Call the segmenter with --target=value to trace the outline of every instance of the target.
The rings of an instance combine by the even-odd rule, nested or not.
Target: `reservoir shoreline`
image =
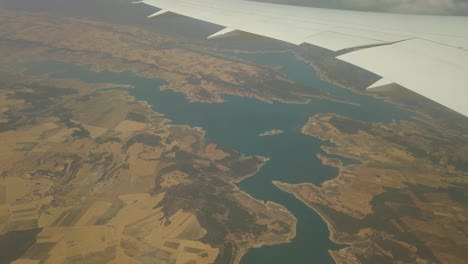
[[[84,66],[78,66],[64,63],[50,66],[59,67],[62,71],[52,77],[67,78],[78,78],[99,82],[110,80],[114,83],[130,84],[136,88],[126,89],[136,100],[144,102],[156,112],[164,114],[164,118],[175,124],[201,128],[205,133],[207,139],[218,144],[227,149],[231,149],[246,155],[253,155],[265,157],[269,159],[256,174],[250,175],[236,184],[241,191],[260,201],[270,201],[286,207],[297,219],[296,236],[287,243],[271,246],[265,246],[248,250],[241,260],[243,264],[269,263],[276,264],[289,262],[292,254],[298,264],[307,263],[312,259],[324,264],[333,262],[328,250],[339,247],[329,239],[330,234],[326,221],[302,202],[292,195],[277,188],[272,182],[277,181],[293,184],[306,183],[318,185],[337,176],[336,168],[323,165],[316,155],[324,152],[321,148],[330,144],[319,139],[302,134],[300,130],[311,116],[324,112],[332,112],[353,118],[384,122],[411,117],[404,111],[367,96],[355,95],[360,107],[313,98],[309,104],[299,104],[267,103],[254,99],[235,96],[222,96],[225,102],[221,104],[212,104],[189,102],[183,94],[167,90],[161,91],[157,86],[165,84],[165,81],[139,77],[130,72],[112,73],[104,71],[97,73]],[[284,65],[283,72],[294,81],[299,81],[312,89],[326,90],[334,96],[349,99],[347,90],[340,88],[328,88],[328,84],[311,75],[312,69],[297,61],[292,55],[273,57],[269,54],[251,56],[252,61],[262,64],[280,63]],[[275,129],[285,131],[285,133],[267,137],[257,137],[261,133]],[[299,71],[306,75],[293,76]],[[382,105],[381,109],[374,109],[375,105]]]

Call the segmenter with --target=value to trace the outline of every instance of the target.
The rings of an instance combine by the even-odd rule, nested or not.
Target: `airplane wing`
[[[224,29],[207,38],[221,38],[245,32],[280,40],[298,45],[306,43],[322,47],[334,51],[356,48],[347,53],[338,56],[337,58],[372,72],[383,78],[368,88],[373,88],[387,84],[396,83],[468,117],[468,17],[407,15],[325,9],[282,5],[239,0],[144,0],[139,2],[162,9],[149,17],[155,17],[169,12],[224,26]]]

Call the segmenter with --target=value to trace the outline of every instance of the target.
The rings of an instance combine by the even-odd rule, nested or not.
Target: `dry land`
[[[91,65],[93,71],[132,72],[141,76],[163,78],[170,82],[165,88],[184,93],[192,101],[221,102],[219,94],[233,94],[252,97],[265,101],[306,102],[309,95],[304,87],[297,86],[289,93],[265,93],[266,86],[256,85],[261,78],[286,84],[291,82],[269,70],[188,50],[164,47],[178,46],[175,40],[130,27],[113,25],[82,19],[53,17],[45,14],[17,13],[0,11],[0,165],[0,262],[36,263],[237,263],[249,248],[288,242],[295,234],[296,218],[285,208],[277,204],[260,202],[240,191],[235,183],[256,173],[267,160],[261,156],[245,156],[206,140],[203,129],[173,125],[160,114],[154,112],[146,103],[136,102],[124,89],[111,89],[122,84],[90,83],[75,79],[56,79],[48,75],[30,76],[15,62],[54,60]]]
[[[205,47],[191,46],[189,49],[177,44],[179,40],[137,28],[94,21],[83,18],[64,18],[43,14],[10,12],[0,10],[0,61],[9,61],[23,59],[54,60],[92,65],[92,70],[97,71],[105,70],[115,72],[130,71],[142,77],[162,78],[170,82],[162,88],[186,94],[187,98],[192,101],[215,103],[223,102],[222,94],[236,95],[254,98],[267,102],[308,103],[311,97],[323,98],[335,101],[341,101],[326,94],[313,90],[291,81],[274,70],[230,59],[224,56],[207,52]]]
[[[339,168],[339,176],[319,186],[308,184],[300,184],[294,185],[274,182],[279,188],[293,194],[320,214],[328,224],[332,240],[348,247],[330,252],[337,263],[464,263],[468,257],[468,219],[468,141],[467,134],[449,130],[444,127],[422,125],[406,122],[394,122],[390,124],[370,124],[330,114],[325,114],[311,117],[303,128],[303,133],[327,141],[333,142],[335,146],[322,148],[326,153],[335,157],[340,156],[358,161],[354,164],[344,165],[341,160],[323,155],[317,156],[324,164]]]
[[[295,217],[280,205],[260,202],[239,191],[233,183],[255,173],[264,163],[264,157],[246,156],[224,149],[206,140],[202,130],[190,127],[170,125],[161,115],[154,112],[145,104],[136,102],[122,90],[103,89],[109,85],[84,83],[77,80],[59,80],[22,76],[19,84],[14,75],[2,74],[11,80],[0,87],[0,98],[16,104],[4,104],[3,114],[6,122],[2,123],[0,137],[1,150],[0,157],[0,242],[18,240],[23,247],[2,255],[2,262],[19,258],[18,263],[29,261],[44,261],[50,263],[98,262],[131,263],[224,263],[237,261],[249,248],[286,242],[295,235]],[[135,116],[142,118],[145,122],[135,121]],[[85,115],[87,111],[101,115]],[[278,222],[285,228],[278,230]]]

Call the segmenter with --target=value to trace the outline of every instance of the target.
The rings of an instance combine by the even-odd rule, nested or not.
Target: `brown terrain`
[[[258,201],[237,189],[235,183],[256,173],[267,160],[263,157],[243,155],[221,147],[205,139],[204,131],[198,128],[174,125],[143,102],[136,102],[120,84],[90,83],[74,79],[56,79],[47,74],[34,77],[15,63],[25,59],[33,61],[58,60],[92,65],[94,71],[106,70],[119,72],[129,70],[143,76],[165,78],[171,83],[167,87],[186,94],[192,100],[220,102],[219,94],[239,94],[265,100],[306,101],[303,87],[295,86],[297,90],[276,95],[264,92],[259,84],[241,91],[236,88],[249,86],[245,82],[258,82],[263,78],[284,84],[289,81],[269,70],[243,63],[226,60],[186,50],[166,49],[162,46],[174,41],[137,29],[94,22],[82,19],[67,19],[27,13],[0,12],[0,134],[0,263],[35,263],[237,263],[249,248],[288,242],[295,234],[296,218],[284,207],[274,203]],[[200,78],[207,83],[199,83],[189,78]],[[201,92],[200,87],[205,87],[206,93]]]
[[[348,247],[330,252],[337,263],[465,263],[468,256],[468,133],[436,126],[422,125],[408,122],[394,122],[390,124],[370,124],[330,114],[313,116],[303,128],[303,133],[333,143],[331,147],[321,147],[329,155],[344,157],[340,160],[322,155],[317,155],[323,164],[339,168],[339,176],[319,186],[308,184],[293,185],[277,182],[274,184],[283,190],[291,193],[318,212],[328,223],[332,240]]]
[[[249,157],[224,149],[206,140],[201,129],[173,125],[142,103],[136,102],[121,89],[112,90],[112,84],[89,84],[76,80],[21,76],[3,73],[0,91],[1,112],[0,195],[0,240],[2,263],[20,257],[17,263],[37,263],[41,260],[47,263],[80,263],[113,261],[114,263],[225,263],[238,260],[249,247],[286,242],[295,235],[295,218],[283,207],[277,204],[260,202],[239,191],[234,183],[255,173],[265,162],[265,158],[253,156]]]
[[[10,12],[0,10],[0,58],[4,61],[23,59],[32,60],[54,60],[92,65],[92,70],[97,71],[105,70],[115,72],[131,71],[139,76],[150,78],[162,78],[171,83],[162,89],[169,89],[186,94],[189,100],[203,102],[223,102],[222,94],[236,95],[255,98],[266,102],[307,103],[310,97],[318,97],[336,101],[340,100],[292,82],[274,70],[260,67],[206,52],[206,48],[194,46],[189,48],[182,48],[177,45],[177,40],[137,28],[94,21],[83,18],[65,18],[42,14]]]

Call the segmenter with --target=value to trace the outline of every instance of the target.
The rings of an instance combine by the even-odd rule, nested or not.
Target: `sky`
[[[398,13],[426,14],[437,15],[457,15],[468,16],[468,0],[254,0],[265,2],[286,4],[310,6],[314,7],[331,8],[356,10]]]

